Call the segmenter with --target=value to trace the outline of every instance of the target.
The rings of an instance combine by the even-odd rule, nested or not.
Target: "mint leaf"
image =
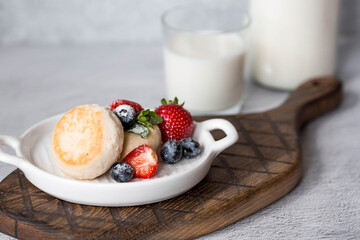
[[[140,112],[137,117],[137,123],[142,125],[145,126],[153,128],[153,124],[154,125],[161,123],[163,120],[159,115],[149,109],[147,109]]]
[[[151,112],[150,109],[147,109],[140,112],[145,116],[146,116]]]
[[[143,138],[146,138],[150,132],[148,128],[149,127],[153,128],[153,125],[155,125],[160,123],[164,120],[159,115],[149,109],[147,109],[138,113],[136,123],[132,125],[130,129],[128,131],[139,135]]]
[[[149,133],[149,129],[147,127],[137,123],[136,123],[134,124],[133,124],[129,130],[126,131],[128,131],[139,135],[143,138],[146,138],[147,137]]]
[[[148,121],[143,121],[145,122],[141,121],[137,121],[137,123],[147,127],[149,127],[153,128],[153,124]]]
[[[146,122],[147,120],[148,119],[144,116],[142,116],[137,119],[137,120],[141,122]]]
[[[163,118],[161,117],[156,113],[152,111],[151,111],[148,116],[150,117],[148,119],[150,123],[154,125],[159,124],[163,122]]]

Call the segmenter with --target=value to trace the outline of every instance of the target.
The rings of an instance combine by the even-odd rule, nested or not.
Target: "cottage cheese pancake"
[[[52,147],[54,160],[61,171],[70,176],[77,179],[93,179],[105,173],[119,157],[123,149],[124,133],[122,125],[119,119],[109,110],[102,106],[89,104],[90,105],[82,105],[74,108],[65,114],[60,120],[55,127],[52,139]]]

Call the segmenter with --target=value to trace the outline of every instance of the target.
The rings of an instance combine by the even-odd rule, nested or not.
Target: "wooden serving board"
[[[158,203],[134,207],[94,207],[69,203],[50,196],[36,188],[26,179],[21,171],[16,170],[0,183],[0,231],[14,237],[21,239],[187,239],[201,236],[233,223],[265,207],[286,194],[295,187],[301,176],[301,155],[298,132],[305,123],[335,108],[341,101],[341,85],[339,80],[332,78],[321,78],[307,82],[294,91],[283,105],[273,110],[261,113],[230,116],[223,117],[232,122],[239,132],[239,141],[218,156],[205,179],[192,189],[178,197]],[[196,121],[202,121],[212,117],[197,117]],[[214,138],[221,138],[222,133],[214,132]]]

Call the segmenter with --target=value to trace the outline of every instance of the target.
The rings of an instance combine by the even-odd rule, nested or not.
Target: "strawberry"
[[[193,121],[191,114],[187,110],[183,108],[184,103],[178,106],[178,99],[175,97],[174,101],[170,101],[168,102],[164,99],[161,100],[162,105],[155,109],[155,111],[159,116],[163,118],[163,122],[158,125],[160,129],[162,134],[162,138],[163,142],[170,140],[179,140],[190,137],[193,131],[194,126]]]
[[[117,99],[117,100],[112,101],[110,105],[109,104],[109,109],[112,111],[118,107],[120,105],[128,105],[134,108],[135,112],[137,113],[145,109],[139,104],[135,102],[128,100],[121,99]]]
[[[139,146],[130,152],[123,160],[125,162],[129,164],[134,170],[134,177],[137,178],[149,178],[154,175],[157,169],[158,164],[158,160],[156,152],[151,148],[147,145],[143,145]]]

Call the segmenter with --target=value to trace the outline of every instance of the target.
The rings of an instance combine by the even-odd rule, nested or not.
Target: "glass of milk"
[[[247,52],[247,32],[250,22],[249,15],[240,9],[242,7],[191,5],[177,7],[168,11],[162,16],[164,39],[164,62],[166,82],[167,98],[172,99],[176,96],[181,101],[185,101],[185,107],[194,114],[233,114],[240,111],[242,103],[242,92],[244,79],[245,63]]]

